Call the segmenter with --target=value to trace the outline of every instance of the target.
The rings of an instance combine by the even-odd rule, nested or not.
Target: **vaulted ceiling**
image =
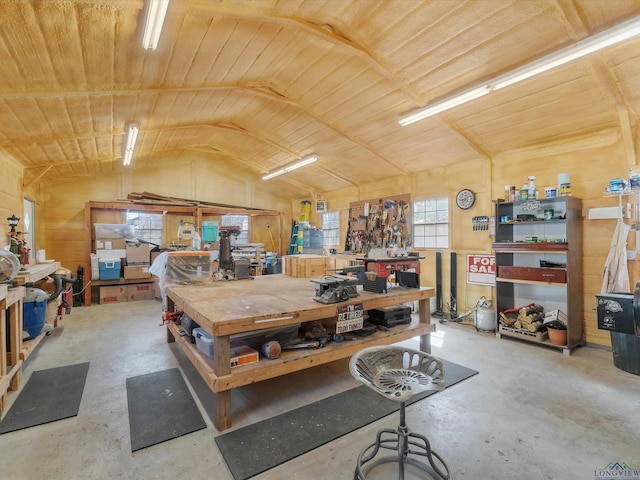
[[[400,115],[519,66],[640,14],[640,0],[232,0],[171,0],[157,50],[144,50],[141,41],[145,5],[142,0],[66,0],[38,1],[0,1],[0,149],[26,166],[25,182],[44,182],[152,167],[158,161],[186,162],[195,155],[255,177],[256,183],[266,173],[314,152],[320,156],[317,163],[270,180],[268,185],[305,195],[310,191],[327,191],[473,159],[491,157],[501,152],[617,128],[630,146],[637,145],[640,104],[640,37],[630,40],[404,128],[397,123]],[[131,167],[122,166],[122,148],[127,124],[134,121],[141,126]]]

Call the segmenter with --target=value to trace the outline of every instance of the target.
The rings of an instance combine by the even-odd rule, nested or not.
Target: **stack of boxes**
[[[122,280],[148,279],[152,276],[149,271],[150,265],[150,244],[135,242],[133,226],[118,224],[95,224],[96,244],[95,253],[92,257],[92,278],[95,280],[116,282]],[[153,283],[125,284],[100,286],[100,303],[113,303],[142,300],[149,300],[154,298]]]

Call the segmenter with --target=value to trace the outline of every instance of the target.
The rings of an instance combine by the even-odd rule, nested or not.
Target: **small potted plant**
[[[562,346],[567,344],[567,327],[563,323],[558,320],[554,320],[543,324],[547,329],[548,334],[550,342],[555,345],[560,345]]]

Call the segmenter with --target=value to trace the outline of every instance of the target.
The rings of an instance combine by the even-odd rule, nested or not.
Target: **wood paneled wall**
[[[147,191],[169,196],[236,205],[246,207],[262,208],[285,212],[286,222],[291,221],[290,200],[273,194],[261,188],[261,184],[255,182],[255,177],[247,177],[201,159],[196,156],[192,162],[179,168],[169,164],[160,164],[151,171],[132,170],[110,176],[94,177],[81,181],[60,182],[42,185],[40,195],[42,206],[41,220],[45,226],[46,249],[48,258],[54,258],[73,271],[80,265],[84,264],[84,207],[86,201],[110,201],[126,198],[128,193]],[[264,244],[267,249],[271,249],[272,241],[265,223],[256,220],[250,227],[251,242]],[[277,246],[281,235],[287,238],[289,231],[281,232],[275,216],[269,225]],[[122,221],[121,215],[114,213],[111,219],[101,214],[100,221],[105,223]]]
[[[624,141],[616,131],[611,130],[568,140],[503,153],[492,158],[480,157],[476,161],[465,162],[412,175],[390,177],[384,181],[353,188],[323,193],[330,210],[340,210],[342,238],[346,232],[349,201],[410,191],[412,200],[448,195],[450,201],[450,249],[443,251],[443,301],[448,303],[450,270],[449,251],[457,252],[457,292],[458,314],[473,308],[480,297],[493,298],[494,288],[466,283],[465,263],[467,254],[480,253],[491,253],[491,239],[486,231],[472,231],[472,216],[494,214],[494,199],[503,198],[505,184],[521,186],[530,174],[536,176],[536,184],[543,197],[544,187],[556,185],[559,173],[569,173],[572,186],[572,195],[582,199],[585,218],[589,208],[617,205],[619,199],[605,196],[604,189],[610,179],[617,177],[628,178],[630,169],[629,158],[633,158],[625,148]],[[600,293],[603,270],[616,220],[585,220],[583,244],[583,296],[585,339],[588,344],[610,346],[609,333],[597,329],[595,294]],[[435,285],[435,251],[423,251],[421,282],[425,285]],[[455,195],[461,188],[468,188],[476,193],[476,202],[470,210],[462,211],[455,206]],[[632,287],[640,277],[640,260],[629,262]],[[312,221],[320,225],[320,219],[312,214]],[[624,200],[633,203],[635,199],[630,195]],[[631,240],[635,247],[635,235],[633,231]],[[639,146],[634,144],[637,159]]]

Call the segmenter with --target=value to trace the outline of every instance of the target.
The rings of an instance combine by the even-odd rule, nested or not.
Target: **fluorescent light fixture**
[[[267,174],[262,177],[263,180],[267,180],[302,167],[313,163],[318,160],[318,155],[313,154],[292,163],[282,168]]]
[[[493,90],[501,89],[564,64],[623,41],[640,34],[640,16],[614,27],[586,38],[572,45],[534,61],[524,66],[496,78],[489,82]]]
[[[165,18],[169,3],[169,0],[147,0],[147,9],[142,44],[143,48],[146,49],[155,50],[157,47]]]
[[[482,85],[482,86],[471,89],[454,96],[433,104],[414,111],[400,118],[399,122],[401,126],[405,126],[441,112],[485,95],[491,92],[487,85]]]
[[[504,88],[589,54],[634,37],[640,34],[640,17],[636,17],[611,28],[586,38],[574,44],[506,73],[475,87],[456,95],[406,114],[399,119],[400,125],[405,126],[472,100],[491,92]]]
[[[137,123],[129,123],[126,136],[123,146],[123,165],[126,166],[130,165],[133,154],[138,133],[139,127]]]

